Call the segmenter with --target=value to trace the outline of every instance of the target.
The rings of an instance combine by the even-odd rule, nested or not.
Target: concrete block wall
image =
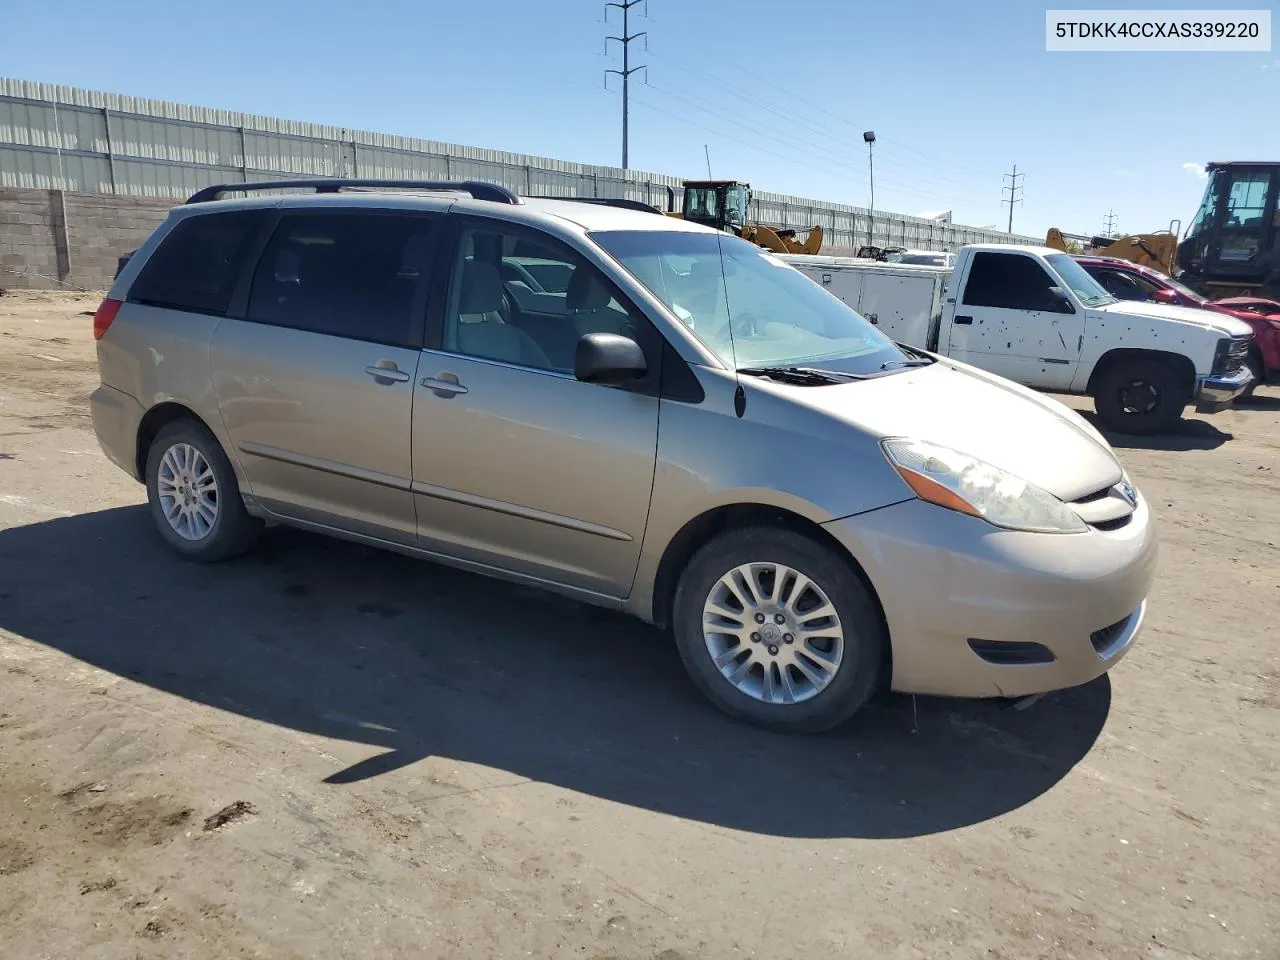
[[[139,246],[174,205],[172,200],[65,191],[0,188],[0,288],[50,289],[69,288],[101,290],[110,286],[119,256]]]

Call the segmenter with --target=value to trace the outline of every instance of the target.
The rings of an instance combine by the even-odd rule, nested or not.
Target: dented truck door
[[[1069,290],[1032,255],[1022,252],[966,251],[971,255],[962,257],[954,303],[948,303],[948,323],[944,325],[942,351],[957,360],[1036,388],[1068,390],[1078,365],[1086,311]]]

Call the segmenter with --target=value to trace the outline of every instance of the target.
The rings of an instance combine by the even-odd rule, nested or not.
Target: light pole
[[[874,184],[873,161],[873,145],[876,139],[875,132],[870,130],[863,133],[863,138],[867,145],[868,149],[869,175],[870,198],[869,211],[868,240],[868,246],[874,246],[873,232],[874,228]]]

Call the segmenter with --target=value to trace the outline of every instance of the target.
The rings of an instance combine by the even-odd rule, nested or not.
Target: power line
[[[713,84],[756,107],[834,143],[842,158],[852,137],[847,139],[838,132],[833,133],[830,122],[816,123],[799,112],[798,104],[805,105],[850,128],[850,132],[861,130],[854,122],[826,108],[800,97],[784,87],[752,73],[753,86],[747,89],[708,72],[692,69],[673,59],[651,54],[668,66],[697,79]],[[919,157],[895,156],[894,165],[913,164],[924,169],[943,170],[949,168],[972,175],[964,180],[938,173],[929,173],[933,182],[946,182],[972,189],[974,177],[990,177],[991,170],[983,171],[939,158],[886,137],[880,137],[894,151],[909,151]],[[764,84],[784,94],[788,101],[781,106],[770,103],[764,99],[759,84]]]
[[[1111,237],[1115,236],[1115,227],[1117,218],[1112,208],[1104,219],[1104,236]]]
[[[741,145],[753,151],[788,161],[789,165],[808,169],[846,180],[850,175],[849,168],[837,169],[817,162],[812,158],[805,160],[797,159],[795,154],[767,148],[760,140],[778,143],[785,149],[791,147],[788,143],[766,138],[750,141],[711,127],[702,121],[691,119],[687,116],[658,106],[644,99],[636,98],[635,105],[664,115],[702,131]],[[942,194],[920,188],[916,185],[893,181],[891,185],[931,199],[953,203],[956,198],[954,193]],[[653,85],[644,85],[643,90],[657,90]]]
[[[1019,182],[1019,178],[1025,178],[1025,174],[1019,174],[1014,163],[1011,174],[1004,174],[1003,178],[1010,181],[1008,185],[1002,187],[1002,193],[1007,191],[1010,197],[1000,202],[1009,204],[1008,225],[1008,234],[1012,236],[1013,208],[1016,202],[1021,204],[1022,200],[1018,195],[1018,191],[1023,190]]]
[[[622,79],[622,169],[626,170],[629,166],[628,150],[629,128],[629,79],[631,74],[648,68],[643,65],[633,67],[630,65],[629,52],[630,43],[639,38],[648,35],[645,31],[633,34],[629,33],[629,9],[646,0],[611,0],[605,4],[605,17],[607,23],[609,7],[622,10],[622,36],[605,36],[606,48],[610,39],[622,44],[623,65],[621,70],[613,69],[605,70],[607,87],[607,74],[618,74]]]
[[[644,89],[686,104],[701,112],[731,123],[739,131],[753,134],[784,149],[793,149],[798,145],[810,147],[809,156],[811,160],[819,160],[834,165],[840,172],[835,174],[843,179],[853,176],[847,165],[850,156],[847,148],[838,152],[812,140],[784,134],[780,136],[766,129],[743,122],[738,115],[727,113],[696,98],[655,83],[646,83]],[[892,174],[887,176],[882,173],[882,182],[902,189],[923,193],[929,193],[920,183],[936,185],[942,193],[934,193],[936,197],[952,202],[958,198],[980,203],[984,201],[971,185],[938,183],[931,178],[912,175],[911,171],[904,171],[910,179],[903,179]],[[803,163],[793,156],[788,158],[794,163]]]

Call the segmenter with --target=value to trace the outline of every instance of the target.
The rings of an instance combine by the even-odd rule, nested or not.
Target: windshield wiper
[[[802,366],[767,366],[763,367],[748,367],[738,368],[738,373],[751,376],[762,377],[798,385],[825,385],[845,383],[855,380],[866,379],[865,375],[853,374]]]
[[[935,362],[932,358],[919,357],[900,360],[892,360],[882,363],[880,369],[887,370],[892,368],[917,367],[929,365]]]

